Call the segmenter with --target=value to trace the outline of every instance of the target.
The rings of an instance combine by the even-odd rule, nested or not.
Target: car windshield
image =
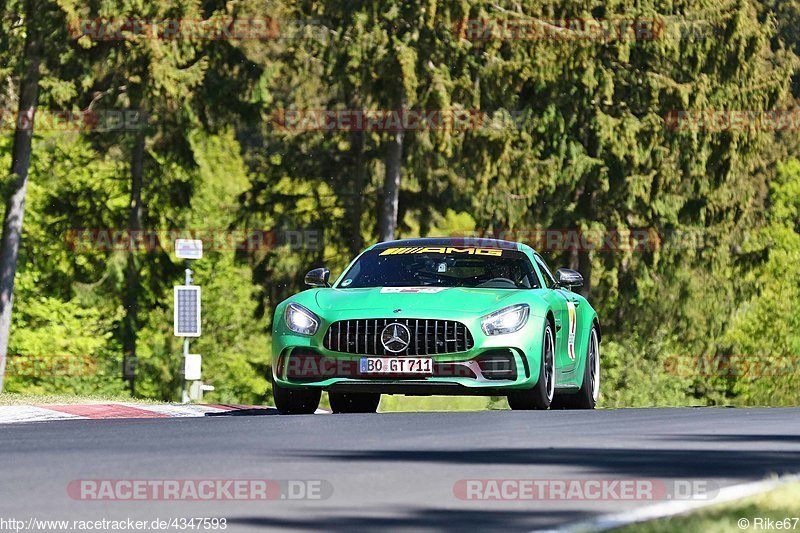
[[[397,287],[416,287],[423,286],[522,289],[538,288],[539,284],[529,260],[525,254],[516,250],[493,248],[457,247],[383,247],[364,252],[344,276],[336,288]]]

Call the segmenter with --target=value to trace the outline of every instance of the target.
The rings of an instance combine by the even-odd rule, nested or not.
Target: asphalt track
[[[560,527],[596,516],[655,503],[651,501],[564,499],[551,500],[479,501],[456,498],[454,487],[463,479],[606,480],[700,480],[713,487],[760,479],[770,475],[800,472],[800,409],[731,409],[688,408],[534,412],[390,413],[370,415],[252,416],[210,416],[198,419],[86,420],[15,424],[0,427],[0,517],[80,520],[226,517],[229,531],[390,530],[520,531]],[[331,496],[321,500],[225,501],[87,501],[72,499],[66,490],[70,481],[84,479],[256,479],[324,480],[332,489]]]

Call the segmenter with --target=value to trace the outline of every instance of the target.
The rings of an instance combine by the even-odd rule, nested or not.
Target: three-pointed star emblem
[[[406,349],[410,343],[410,330],[403,324],[395,322],[386,325],[381,334],[381,341],[385,349],[392,353],[399,353]]]

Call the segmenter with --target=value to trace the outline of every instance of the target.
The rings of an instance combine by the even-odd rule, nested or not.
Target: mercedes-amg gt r
[[[572,291],[584,283],[579,272],[561,268],[553,275],[541,255],[525,244],[489,239],[421,238],[378,243],[363,251],[331,285],[327,268],[312,269],[304,278],[310,288],[278,304],[273,323],[273,388],[276,407],[283,414],[313,413],[318,407],[323,389],[327,391],[333,412],[376,412],[382,394],[431,395],[445,394],[507,396],[511,409],[594,408],[600,392],[600,326],[596,312],[584,297]]]

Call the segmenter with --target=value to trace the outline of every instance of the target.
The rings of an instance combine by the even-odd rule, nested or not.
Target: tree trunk
[[[404,132],[399,131],[394,133],[392,138],[387,148],[385,163],[386,171],[384,183],[382,211],[379,220],[379,237],[380,241],[394,240],[397,225],[398,205],[401,175],[402,155]]]
[[[130,208],[128,220],[128,229],[130,246],[126,268],[123,302],[125,313],[123,324],[123,378],[127,380],[131,394],[135,396],[135,373],[137,358],[139,295],[141,288],[141,279],[139,259],[137,247],[137,234],[142,231],[143,221],[142,191],[143,183],[143,172],[145,141],[145,129],[138,129],[136,135],[131,156],[131,179]],[[131,98],[131,105],[138,110],[141,101],[141,97],[137,95]]]
[[[364,244],[361,231],[361,224],[364,207],[364,190],[366,183],[366,170],[364,160],[364,153],[365,135],[363,131],[355,131],[351,133],[353,172],[353,177],[351,193],[350,228],[351,238],[349,242],[350,254],[353,257],[362,251]]]
[[[14,285],[23,221],[31,154],[33,127],[38,98],[42,49],[41,35],[34,21],[34,7],[31,1],[27,6],[27,33],[24,51],[24,72],[21,80],[19,104],[12,151],[11,180],[8,187],[2,237],[0,241],[0,393],[3,387],[13,302]]]
[[[588,251],[583,250],[579,252],[578,259],[578,270],[582,275],[584,279],[584,284],[579,290],[580,294],[584,297],[588,299],[591,287],[592,264],[591,257]]]

